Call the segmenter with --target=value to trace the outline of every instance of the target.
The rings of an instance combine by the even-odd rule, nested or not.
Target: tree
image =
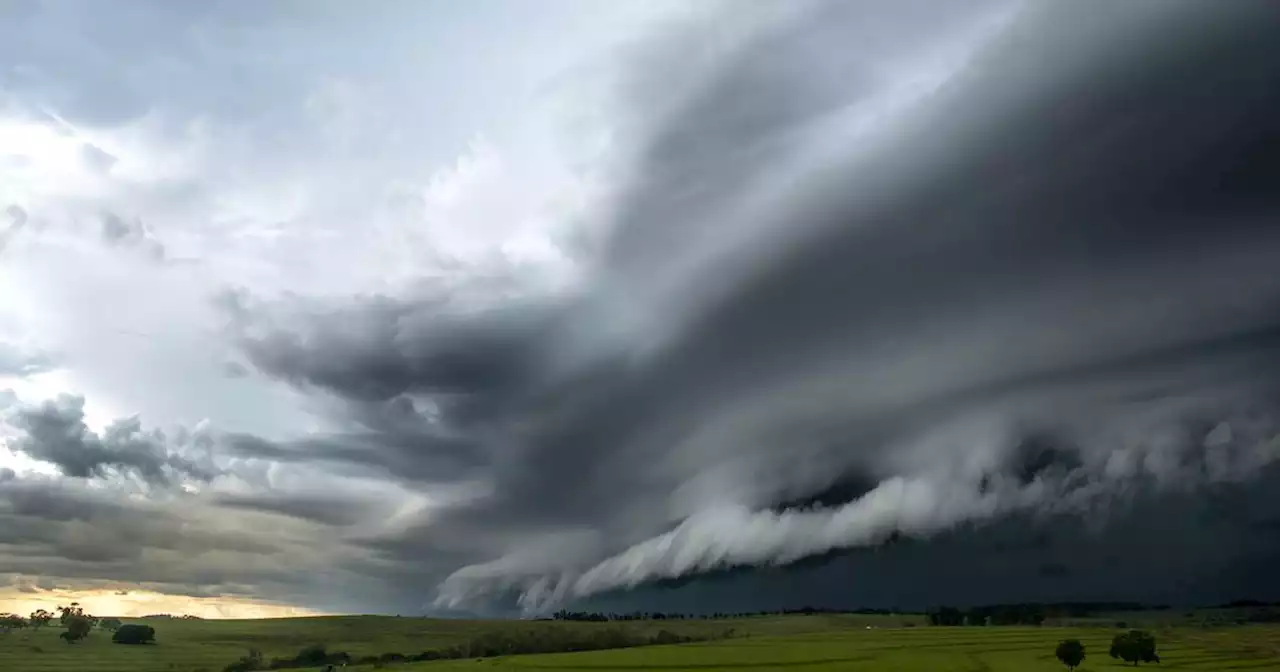
[[[59,620],[62,625],[66,626],[69,620],[76,617],[85,617],[84,609],[77,602],[73,602],[68,606],[60,606],[56,608],[59,613]]]
[[[1061,641],[1057,647],[1055,653],[1057,659],[1061,661],[1069,670],[1073,670],[1080,665],[1086,657],[1086,653],[1084,645],[1078,640],[1074,639]]]
[[[26,620],[17,614],[0,614],[0,634],[7,634],[13,630],[20,629],[27,626]]]
[[[136,645],[151,644],[155,642],[155,630],[149,626],[137,624],[130,624],[126,625],[121,625],[115,632],[112,638],[112,642],[118,644]]]
[[[91,632],[93,625],[90,619],[82,615],[72,615],[64,619],[63,624],[67,630],[59,636],[69,643],[73,643],[87,637]]]
[[[295,660],[299,666],[311,667],[326,664],[329,659],[329,655],[324,645],[316,644],[304,648],[296,655]]]
[[[97,624],[99,628],[116,631],[122,627],[122,621],[118,618],[101,618]]]
[[[1114,638],[1109,653],[1112,658],[1120,659],[1136,666],[1141,662],[1160,662],[1160,658],[1156,652],[1156,643],[1154,638],[1150,633],[1139,630],[1131,630],[1126,633],[1117,634]]]
[[[964,625],[965,619],[965,614],[958,609],[951,607],[943,607],[929,614],[931,624],[941,626],[957,626]]]
[[[29,621],[32,627],[36,629],[47,625],[52,621],[54,614],[44,609],[39,609],[30,614]]]

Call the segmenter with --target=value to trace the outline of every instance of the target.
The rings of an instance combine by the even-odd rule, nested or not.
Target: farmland
[[[122,646],[110,644],[108,633],[96,632],[86,641],[69,646],[59,640],[57,627],[0,635],[0,670],[19,672],[217,672],[252,648],[260,649],[267,658],[294,655],[300,648],[317,643],[358,656],[398,652],[407,654],[454,645],[487,633],[566,629],[581,632],[619,627],[642,632],[670,631],[689,636],[717,635],[732,627],[735,637],[688,644],[576,653],[514,656],[392,665],[385,669],[450,671],[457,670],[697,670],[707,672],[738,670],[850,670],[914,672],[1030,672],[1065,669],[1053,656],[1054,645],[1063,638],[1079,638],[1090,652],[1081,671],[1125,669],[1105,655],[1115,627],[932,627],[921,625],[923,618],[907,616],[792,615],[725,619],[605,624],[514,621],[474,621],[381,617],[333,617],[247,621],[146,621],[157,630],[156,646]],[[1204,628],[1153,623],[1163,660],[1160,670],[1280,670],[1280,627],[1256,625]]]

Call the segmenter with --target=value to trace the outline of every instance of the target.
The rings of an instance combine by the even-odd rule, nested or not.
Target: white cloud
[[[23,397],[56,391],[84,393],[96,415],[138,412],[154,423],[190,423],[209,416],[218,424],[271,434],[307,426],[293,394],[253,378],[227,379],[219,316],[208,299],[226,286],[319,295],[399,292],[426,277],[464,283],[469,275],[522,274],[532,286],[556,287],[572,279],[573,263],[560,248],[568,227],[582,225],[596,188],[581,155],[554,143],[567,92],[545,89],[564,70],[589,61],[671,10],[648,2],[606,8],[569,3],[539,9],[518,32],[496,27],[484,13],[457,12],[455,29],[480,56],[501,45],[516,68],[479,58],[451,58],[444,41],[433,50],[403,31],[408,23],[438,18],[418,11],[351,16],[345,11],[319,11],[300,27],[279,7],[254,19],[291,34],[288,42],[267,40],[237,16],[130,9],[132,27],[106,21],[85,48],[106,63],[80,62],[75,54],[48,71],[39,66],[55,49],[28,54],[38,81],[0,92],[0,205],[15,205],[41,226],[14,232],[0,263],[0,320],[40,346],[63,354],[58,383],[28,384]],[[121,95],[138,101],[136,116],[102,115],[76,90],[101,67],[108,67]],[[88,28],[83,18],[47,10],[25,17],[27,29],[68,41]],[[139,25],[184,29],[167,37],[164,62],[143,58],[136,44],[116,43]],[[104,216],[135,226],[150,247],[140,251],[102,246]],[[205,81],[203,87],[161,85],[177,72]],[[350,27],[384,32],[377,45],[343,32]],[[555,17],[595,27],[592,32],[572,36]],[[322,53],[359,55],[347,62],[302,57]]]
[[[496,16],[489,7],[412,3],[378,8],[290,3],[215,11],[186,6],[134,3],[104,11],[93,5],[0,8],[0,58],[23,66],[0,72],[0,346],[49,354],[49,366],[0,379],[0,389],[26,404],[66,395],[83,396],[86,429],[100,435],[115,419],[137,415],[144,427],[176,436],[195,427],[276,438],[305,436],[326,426],[325,401],[248,371],[224,331],[227,317],[213,300],[227,288],[246,288],[256,295],[342,296],[412,292],[423,283],[493,287],[530,292],[550,291],[574,282],[577,262],[562,247],[573,229],[588,225],[607,151],[599,108],[613,50],[679,8],[680,2],[595,3],[567,0],[534,6],[514,4]],[[426,494],[309,465],[221,456],[217,462],[229,472],[210,483],[180,483],[191,498],[260,492],[307,495],[376,490],[389,509],[388,532],[419,524],[439,502],[475,495],[478,483]],[[0,468],[55,478],[58,469],[7,448],[15,430],[0,423]],[[94,485],[138,497],[142,490],[114,475]]]

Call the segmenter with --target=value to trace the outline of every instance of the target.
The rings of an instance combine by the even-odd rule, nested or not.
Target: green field
[[[392,665],[385,669],[440,671],[469,670],[695,670],[702,672],[741,670],[952,672],[1030,672],[1065,669],[1051,655],[1056,642],[1067,637],[1082,639],[1091,654],[1081,671],[1127,669],[1105,656],[1114,628],[1007,627],[974,628],[902,627],[920,617],[830,616],[755,617],[718,621],[673,621],[625,623],[621,626],[654,632],[663,628],[684,634],[713,633],[733,628],[737,636],[731,639],[679,645],[590,652]],[[70,646],[59,640],[57,627],[0,635],[0,670],[7,672],[218,672],[253,646],[269,657],[294,655],[301,647],[316,643],[357,656],[390,652],[411,653],[451,645],[493,630],[544,628],[592,629],[615,624],[445,620],[379,617],[328,617],[250,621],[146,621],[157,629],[157,645],[141,647],[112,645],[108,633],[95,632],[88,641]],[[1237,626],[1220,628],[1162,627],[1154,630],[1164,662],[1156,669],[1193,670],[1280,670],[1280,626]]]

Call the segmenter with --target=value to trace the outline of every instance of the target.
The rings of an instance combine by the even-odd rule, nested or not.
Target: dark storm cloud
[[[0,492],[0,515],[6,520],[2,539],[12,553],[28,557],[50,556],[72,561],[92,562],[130,559],[137,561],[147,549],[173,549],[185,548],[209,550],[225,545],[242,552],[265,553],[274,549],[268,544],[224,537],[210,530],[191,530],[192,535],[184,534],[179,517],[152,503],[124,502],[110,498],[104,492],[93,492],[42,479],[28,478],[11,481]]]
[[[222,437],[221,446],[232,454],[281,462],[325,462],[391,477],[408,479],[422,483],[450,483],[476,476],[489,462],[489,450],[481,437],[444,426],[437,420],[435,407],[419,409],[412,398],[401,395],[385,401],[351,401],[342,418],[354,429],[341,433],[333,433],[293,440],[269,441],[253,435],[231,434]]]
[[[55,401],[47,401],[39,405],[11,407],[4,416],[5,421],[21,434],[9,443],[9,447],[34,459],[55,465],[64,475],[76,478],[102,477],[111,472],[131,473],[154,485],[169,485],[175,476],[208,482],[219,473],[212,464],[189,458],[174,450],[164,434],[158,430],[144,431],[138,418],[121,419],[113,423],[100,435],[88,429],[84,417],[84,398],[64,396]]]
[[[1279,228],[1280,130],[1280,7],[1263,1],[1222,4],[1137,1],[1057,3],[981,3],[939,11],[936,3],[820,3],[710,50],[664,99],[660,68],[636,78],[654,112],[630,182],[614,205],[615,226],[583,293],[546,303],[516,301],[482,307],[436,299],[362,299],[344,307],[268,305],[233,297],[224,302],[246,356],[261,372],[350,400],[349,420],[367,429],[357,436],[282,446],[238,439],[242,451],[378,465],[424,483],[458,477],[457,463],[473,465],[485,492],[439,509],[380,547],[393,560],[435,557],[472,559],[442,586],[440,605],[520,594],[529,608],[731,566],[784,564],[846,548],[877,545],[897,535],[965,539],[957,527],[1006,516],[1095,513],[1129,505],[1134,490],[1185,493],[1246,481],[1280,456],[1280,323]],[[972,60],[915,94],[902,84],[957,62],[965,42],[980,43]],[[683,35],[641,65],[668,67],[692,41]],[[741,27],[729,16],[693,29],[710,43]],[[1088,568],[1036,574],[1051,558],[1037,558],[1028,581],[1082,579]],[[887,118],[880,104],[918,95]],[[1173,565],[1161,586],[1178,583]]]
[[[663,609],[702,612],[804,607],[847,608],[851,605],[909,610],[932,608],[943,604],[972,605],[1008,602],[1136,601],[1149,604],[1210,605],[1248,597],[1269,600],[1280,598],[1280,583],[1268,568],[1280,554],[1280,542],[1272,535],[1258,535],[1250,528],[1265,512],[1277,510],[1274,469],[1243,485],[1137,499],[1130,506],[1111,508],[1106,522],[1073,516],[1014,516],[954,529],[929,538],[873,548],[850,549],[816,564],[769,567],[717,575],[711,580],[663,582],[625,592],[600,595],[582,606],[604,609]],[[1210,522],[1201,517],[1207,498],[1227,490],[1246,504],[1238,516]]]
[[[249,324],[243,297],[229,293],[221,302],[242,329],[253,329],[240,340],[250,361],[262,371],[358,400],[386,400],[405,393],[429,393],[447,397],[496,396],[519,385],[535,371],[546,350],[558,317],[555,307],[528,305],[492,308],[450,305],[448,297],[412,304],[376,297],[349,306],[307,305],[296,311],[286,329],[274,324]],[[340,358],[329,357],[330,352],[343,352]]]
[[[391,436],[375,433],[343,433],[314,438],[283,441],[269,441],[253,435],[233,434],[223,437],[224,445],[231,454],[286,463],[330,463],[337,466],[394,478],[405,478],[423,483],[450,483],[465,478],[483,465],[470,454],[481,450],[473,441],[458,442],[426,434]]]
[[[368,502],[358,502],[334,498],[331,494],[295,495],[260,493],[246,494],[220,494],[212,499],[215,504],[224,508],[266,512],[337,527],[355,525],[378,513],[380,507],[373,506]]]
[[[665,38],[645,53],[624,82],[629,109],[639,111],[632,123],[648,134],[638,153],[634,184],[628,185],[617,208],[618,225],[606,252],[612,271],[646,275],[653,265],[669,265],[701,234],[727,227],[744,195],[792,161],[800,148],[795,137],[821,121],[884,92],[894,83],[885,68],[934,46],[939,37],[973,25],[975,19],[1009,4],[1000,0],[967,0],[944,4],[907,0],[890,9],[878,2],[855,0],[848,2],[804,2],[791,7],[808,9],[784,14],[762,30],[753,22],[716,15]]]

